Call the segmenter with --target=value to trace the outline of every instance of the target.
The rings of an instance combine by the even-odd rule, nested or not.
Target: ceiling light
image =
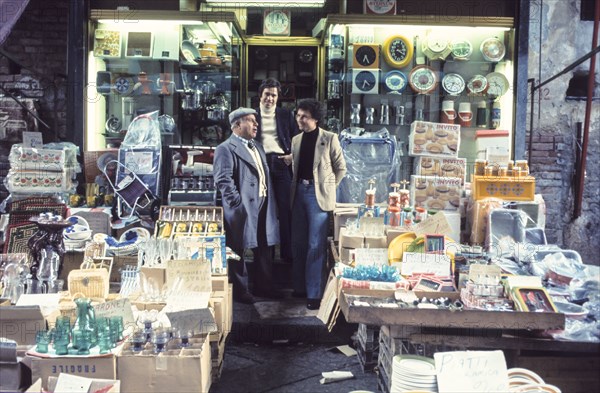
[[[323,7],[326,0],[295,0],[290,2],[279,0],[206,0],[206,3],[214,7],[260,7],[264,8],[269,7],[280,7],[284,8],[299,7],[299,8],[306,7]]]

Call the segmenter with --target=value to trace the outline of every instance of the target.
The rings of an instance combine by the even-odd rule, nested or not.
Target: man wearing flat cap
[[[230,137],[216,148],[214,159],[214,179],[222,197],[227,245],[241,257],[241,261],[229,261],[229,275],[233,285],[234,300],[244,303],[254,303],[253,295],[263,297],[281,297],[273,288],[272,267],[272,246],[279,243],[279,232],[274,195],[272,190],[266,156],[262,146],[254,140],[257,132],[256,110],[242,107],[230,113],[229,117],[232,133]],[[248,267],[248,284],[252,293],[243,283],[244,261],[244,253],[245,249],[252,249],[254,260]]]

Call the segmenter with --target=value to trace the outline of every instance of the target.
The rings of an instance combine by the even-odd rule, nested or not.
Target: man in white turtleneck
[[[289,202],[292,177],[292,171],[291,138],[299,133],[293,114],[288,110],[276,106],[281,92],[281,83],[275,79],[269,78],[261,83],[258,90],[260,101],[260,106],[257,112],[258,131],[255,139],[261,143],[266,153],[272,184],[274,190],[278,213],[280,232],[280,257],[283,261],[291,263],[292,258],[291,251],[291,211]]]

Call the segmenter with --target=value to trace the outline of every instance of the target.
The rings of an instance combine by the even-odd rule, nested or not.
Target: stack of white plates
[[[509,384],[509,392],[526,393],[561,393],[561,390],[557,386],[546,384],[540,376],[534,372],[530,370],[522,368],[512,368],[508,370]]]
[[[435,364],[433,359],[427,357],[414,355],[396,355],[393,359],[391,382],[391,392],[437,392],[437,381]]]

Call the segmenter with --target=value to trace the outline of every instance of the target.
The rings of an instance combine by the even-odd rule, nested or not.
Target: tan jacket
[[[316,142],[313,166],[313,173],[315,184],[315,192],[318,203],[321,209],[325,211],[333,211],[336,203],[336,189],[347,172],[346,168],[346,164],[339,141],[337,134],[318,128],[319,135]],[[293,176],[291,192],[291,206],[293,206],[297,182],[300,149],[303,133],[292,138],[293,172]]]

